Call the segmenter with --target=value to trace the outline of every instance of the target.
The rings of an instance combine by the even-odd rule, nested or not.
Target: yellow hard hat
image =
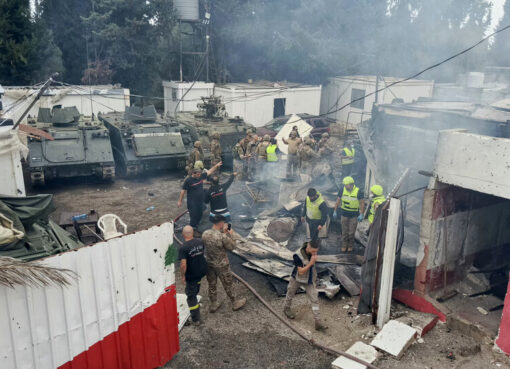
[[[373,185],[370,189],[370,190],[373,194],[377,196],[381,196],[383,193],[383,187],[379,185]]]
[[[204,165],[203,162],[199,160],[200,161],[196,161],[194,164],[194,169],[204,169]]]
[[[343,183],[344,185],[353,184],[355,183],[354,180],[351,176],[348,176],[343,179]]]

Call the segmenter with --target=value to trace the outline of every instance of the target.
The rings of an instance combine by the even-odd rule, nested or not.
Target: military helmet
[[[304,143],[310,145],[314,144],[313,143],[313,140],[309,137],[307,137],[304,139]]]
[[[373,194],[377,196],[381,196],[383,193],[383,187],[379,185],[373,185],[370,189],[370,190]]]
[[[321,137],[324,138],[329,138],[329,134],[327,132],[323,132],[325,133],[322,133]]]
[[[247,135],[252,135],[254,133],[252,129],[250,128],[251,129],[247,129],[246,132]]]
[[[270,137],[269,134],[265,134],[263,137],[263,141],[270,141]]]
[[[200,148],[201,146],[201,142],[197,140],[197,141],[194,142],[194,147],[196,148]]]
[[[353,184],[355,183],[353,177],[349,176],[345,177],[344,176],[343,183],[344,185]]]
[[[194,169],[204,169],[204,165],[202,161],[199,160],[195,162],[194,165]]]
[[[220,136],[219,132],[216,131],[212,133],[211,137],[214,139],[219,139],[220,137]]]

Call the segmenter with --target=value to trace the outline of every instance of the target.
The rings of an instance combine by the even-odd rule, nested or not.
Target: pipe
[[[302,338],[314,346],[321,349],[330,354],[338,356],[343,356],[360,364],[372,369],[378,369],[377,367],[354,356],[342,351],[325,346],[319,343],[312,338],[309,338],[299,330],[291,324],[282,316],[274,310],[275,309],[259,295],[254,288],[238,275],[231,271],[231,274],[248,288],[263,305],[281,321],[293,331]]]
[[[325,346],[317,342],[313,338],[309,338],[291,324],[282,316],[266,301],[262,297],[257,291],[242,278],[233,272],[231,271],[232,275],[249,289],[260,302],[272,313],[281,321],[293,331],[302,338],[314,346],[321,349],[326,352],[333,355],[339,356],[343,356],[360,364],[372,369],[378,369],[377,367],[354,356],[342,351]],[[180,219],[188,211],[186,211],[174,218],[174,222]],[[183,242],[176,238],[174,233],[174,240],[178,242],[181,246]]]

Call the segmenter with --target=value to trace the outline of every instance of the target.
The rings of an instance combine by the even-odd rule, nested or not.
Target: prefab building
[[[373,93],[377,90],[401,79],[393,77],[383,77],[379,76],[378,80],[373,76],[345,76],[329,78],[329,83],[323,87],[321,100],[320,113],[340,123],[345,123],[356,125],[363,121],[370,119],[372,108],[376,100],[376,95],[364,96]],[[434,86],[434,81],[428,80],[410,80],[398,84],[382,91],[377,94],[377,102],[380,104],[386,104],[390,103],[396,99],[406,103],[414,101],[421,97],[432,97]],[[338,110],[345,105],[345,108]]]
[[[276,117],[292,114],[306,113],[314,115],[319,114],[321,93],[321,85],[308,85],[285,82],[274,82],[258,81],[251,83],[232,83],[221,85],[216,85],[214,93],[217,96],[221,96],[227,112],[230,117],[238,116],[243,118],[247,122],[257,127],[263,126],[271,120]]]
[[[92,114],[104,113],[116,111],[124,111],[126,106],[130,105],[130,90],[109,85],[104,86],[84,86],[52,87],[45,91],[45,92],[29,111],[27,116],[37,117],[38,113],[39,107],[51,108],[55,105],[61,105],[65,107],[76,106],[79,112],[87,117]],[[2,101],[3,101],[4,115],[16,121],[28,107],[33,99],[38,90],[28,87],[3,86],[5,91]]]
[[[199,81],[195,82],[163,81],[164,97],[164,115],[174,117],[176,112],[189,112],[198,111],[197,104],[201,102],[201,98],[213,95],[214,91],[214,83],[204,82]]]

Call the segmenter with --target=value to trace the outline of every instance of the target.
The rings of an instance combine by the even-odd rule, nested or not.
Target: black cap
[[[317,192],[315,188],[309,188],[307,192],[307,196],[312,197],[316,196],[317,194]]]

